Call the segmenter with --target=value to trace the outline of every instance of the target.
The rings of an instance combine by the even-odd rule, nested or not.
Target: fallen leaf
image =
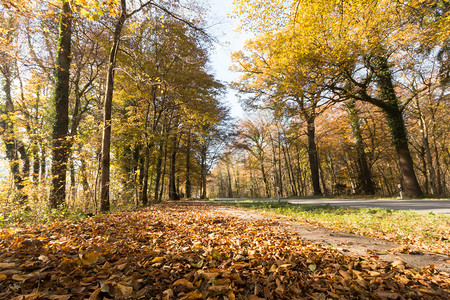
[[[194,285],[192,283],[185,279],[179,279],[173,283],[173,286],[176,290],[186,292],[194,289]]]
[[[91,253],[83,254],[79,254],[80,261],[85,265],[89,265],[93,264],[97,262],[99,256],[94,252],[89,252]]]
[[[52,295],[48,296],[48,299],[51,300],[68,300],[73,296],[70,294],[66,295]]]
[[[193,291],[188,293],[183,297],[179,300],[192,300],[203,299],[203,295],[197,291]]]
[[[130,298],[132,296],[133,292],[133,287],[120,284],[119,282],[116,286],[118,290],[119,290],[122,295],[128,298]]]
[[[10,269],[15,267],[17,265],[14,263],[0,263],[0,269]]]
[[[160,262],[166,259],[166,257],[155,257],[151,262],[151,263],[155,263]]]
[[[18,281],[22,281],[26,280],[28,276],[26,275],[22,275],[14,274],[12,277],[12,279]]]

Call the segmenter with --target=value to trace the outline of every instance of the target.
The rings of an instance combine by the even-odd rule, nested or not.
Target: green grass
[[[426,213],[422,213],[411,211],[401,211],[379,208],[361,208],[339,207],[328,205],[319,205],[293,204],[285,202],[271,202],[249,201],[235,202],[221,201],[220,204],[248,209],[266,213],[291,217],[299,222],[367,236],[385,239],[416,247],[423,249],[450,255],[450,216],[442,214]]]

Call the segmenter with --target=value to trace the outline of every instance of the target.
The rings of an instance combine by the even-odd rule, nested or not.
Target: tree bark
[[[109,63],[106,82],[106,87],[104,103],[104,114],[103,127],[102,146],[101,169],[101,176],[100,207],[100,211],[105,212],[110,210],[110,197],[109,193],[110,189],[110,157],[111,135],[111,119],[112,105],[114,86],[114,78],[117,54],[119,49],[120,39],[122,30],[127,17],[126,0],[121,0],[121,14],[115,26],[113,37],[113,42],[109,57]]]
[[[155,180],[154,199],[155,203],[157,203],[161,202],[161,199],[159,197],[159,191],[161,178],[162,170],[163,150],[163,146],[162,141],[159,147],[158,156],[156,166],[156,176]]]
[[[313,195],[322,195],[320,184],[319,170],[317,150],[315,139],[315,116],[310,116],[307,120],[307,125],[308,147],[308,152],[312,184],[313,188]]]
[[[191,191],[192,189],[190,177],[190,169],[191,149],[191,133],[189,128],[187,139],[186,159],[186,168],[185,177],[186,175],[185,190],[186,194],[185,197],[189,199],[190,197],[191,199]]]
[[[207,149],[206,145],[202,145],[201,152],[201,186],[200,191],[201,189],[201,196],[200,194],[201,199],[206,199],[206,178],[207,172],[206,167],[207,153]]]
[[[395,91],[392,78],[390,71],[388,62],[386,57],[382,56],[379,56],[374,58],[374,68],[381,100],[373,104],[377,105],[382,108],[387,118],[394,145],[399,161],[399,166],[401,170],[402,179],[405,186],[405,192],[408,196],[417,198],[423,196],[423,195],[414,170],[413,162],[408,145],[408,139],[405,125],[403,117]]]
[[[365,152],[363,140],[362,136],[362,132],[359,119],[356,109],[355,100],[350,100],[347,104],[347,108],[348,112],[354,140],[355,140],[355,145],[357,157],[358,173],[359,188],[357,191],[357,193],[361,192],[368,195],[375,195],[375,187],[374,183],[372,179],[371,171],[367,161],[367,157]]]
[[[2,138],[5,144],[6,156],[9,162],[11,174],[13,178],[14,184],[19,194],[24,187],[23,178],[20,171],[20,167],[18,159],[17,142],[15,137],[13,121],[11,119],[11,115],[14,114],[14,107],[12,99],[11,90],[11,73],[9,65],[6,65],[1,68],[2,74],[4,78],[4,84],[3,88],[5,95],[6,101],[5,105],[5,109],[2,113],[0,117],[0,122],[2,130]],[[18,200],[22,202],[22,198]],[[23,196],[18,196],[21,198]]]
[[[171,168],[169,182],[169,199],[172,200],[179,200],[180,198],[176,190],[176,163],[177,145],[176,136],[173,140],[173,147],[171,157]]]
[[[68,158],[68,133],[69,117],[68,113],[70,88],[69,85],[71,53],[72,17],[72,12],[70,2],[64,1],[62,7],[60,21],[58,53],[56,61],[56,73],[55,96],[54,100],[55,104],[55,121],[53,126],[52,163],[52,183],[50,193],[49,204],[51,208],[58,208],[65,204],[66,190],[66,177]]]

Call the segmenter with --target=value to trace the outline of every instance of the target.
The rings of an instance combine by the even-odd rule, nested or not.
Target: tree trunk
[[[293,197],[294,196],[298,196],[297,188],[296,186],[296,182],[294,178],[294,173],[292,167],[291,161],[289,153],[289,150],[287,146],[282,146],[283,154],[284,154],[285,164],[287,168],[288,177],[292,192]]]
[[[113,41],[112,47],[109,56],[109,63],[106,82],[106,87],[104,103],[104,112],[102,144],[101,171],[100,211],[105,212],[110,210],[110,199],[109,194],[110,186],[110,155],[111,133],[111,119],[112,105],[114,86],[114,78],[117,54],[119,49],[120,39],[122,30],[127,17],[126,8],[126,0],[121,0],[121,13],[114,30]]]
[[[265,189],[266,197],[269,198],[271,197],[271,193],[269,185],[266,174],[264,165],[264,161],[262,158],[261,165],[261,169],[263,180],[265,187]]]
[[[42,182],[47,179],[46,174],[46,154],[45,145],[41,143],[41,147],[40,164],[40,175],[39,179],[41,183]]]
[[[68,158],[68,133],[69,117],[68,113],[70,88],[69,85],[71,53],[72,17],[72,12],[70,2],[63,1],[60,20],[58,53],[56,61],[56,73],[55,96],[54,100],[55,104],[55,121],[53,126],[52,163],[52,183],[50,193],[49,204],[51,208],[58,208],[65,204],[66,189],[66,177]]]
[[[161,178],[162,170],[163,150],[163,146],[162,141],[159,147],[158,156],[156,164],[156,176],[155,180],[154,199],[155,203],[157,203],[161,202],[161,199],[159,197],[159,191]]]
[[[308,152],[310,168],[312,184],[313,188],[313,195],[322,195],[320,187],[319,167],[318,162],[318,157],[316,144],[315,139],[315,116],[310,116],[307,120],[307,125],[308,147]]]
[[[17,144],[14,132],[14,127],[13,122],[11,119],[11,115],[14,114],[14,106],[12,101],[11,88],[11,74],[9,66],[2,67],[2,72],[4,79],[4,91],[6,100],[5,107],[5,111],[1,114],[0,118],[0,122],[2,130],[2,138],[5,144],[6,156],[9,162],[10,166],[11,174],[13,178],[14,184],[19,194],[24,187],[23,178],[20,171],[20,167],[18,157]]]
[[[80,168],[81,178],[83,190],[83,196],[84,194],[83,200],[85,204],[85,211],[88,211],[88,204],[90,201],[91,196],[89,198],[90,190],[87,174],[87,165],[85,160],[83,159],[81,159],[81,164]]]
[[[32,178],[34,186],[35,185],[37,185],[39,181],[39,174],[40,164],[39,149],[37,144],[33,144],[32,148],[33,164]]]
[[[163,167],[161,181],[161,187],[159,195],[159,201],[161,202],[163,198],[165,185],[166,171],[167,164],[168,146],[166,141],[164,144],[164,152]]]
[[[230,167],[228,161],[227,163],[227,197],[229,198],[233,198],[232,182],[231,177]]]
[[[187,140],[186,159],[186,168],[185,177],[186,175],[185,190],[186,194],[185,197],[189,199],[190,197],[191,199],[191,192],[192,188],[190,178],[190,172],[191,146],[191,133],[189,128]]]
[[[405,192],[407,196],[418,198],[423,196],[423,195],[414,170],[413,162],[408,145],[408,139],[405,125],[403,117],[395,91],[387,60],[385,57],[377,57],[375,61],[375,68],[380,95],[383,103],[382,107],[387,118],[393,141],[394,146],[399,160],[399,164],[403,181],[405,186]]]
[[[206,199],[206,178],[207,172],[206,167],[207,151],[207,147],[204,145],[202,145],[201,154],[201,186],[200,191],[201,189],[201,196],[200,194],[201,199]]]
[[[172,200],[179,200],[180,198],[176,190],[176,163],[177,145],[176,136],[173,140],[173,148],[171,156],[171,169],[169,181],[169,199]]]
[[[143,179],[141,195],[141,202],[143,206],[147,206],[148,204],[148,191],[149,171],[149,155],[150,157],[149,145],[147,145],[144,152],[145,157],[144,158],[143,171],[142,169],[143,175]]]
[[[355,141],[355,145],[357,157],[358,173],[359,188],[357,191],[357,193],[361,192],[368,195],[375,195],[375,187],[374,183],[372,179],[371,171],[367,161],[367,157],[365,152],[361,128],[358,115],[356,109],[355,100],[350,100],[347,104],[347,108],[348,112],[353,135]]]

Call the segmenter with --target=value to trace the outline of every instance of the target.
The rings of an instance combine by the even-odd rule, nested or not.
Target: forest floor
[[[101,215],[76,221],[62,220],[45,224],[27,224],[0,229],[0,299],[7,299],[154,299],[333,299],[349,298],[372,299],[448,299],[450,295],[450,274],[433,264],[422,267],[399,258],[389,261],[382,260],[378,254],[364,255],[350,252],[358,242],[347,241],[348,251],[330,245],[328,238],[339,237],[339,232],[319,233],[307,228],[302,234],[297,228],[300,224],[284,219],[276,219],[255,213],[198,201],[172,202],[132,211]],[[317,241],[312,237],[323,235],[323,241]]]

